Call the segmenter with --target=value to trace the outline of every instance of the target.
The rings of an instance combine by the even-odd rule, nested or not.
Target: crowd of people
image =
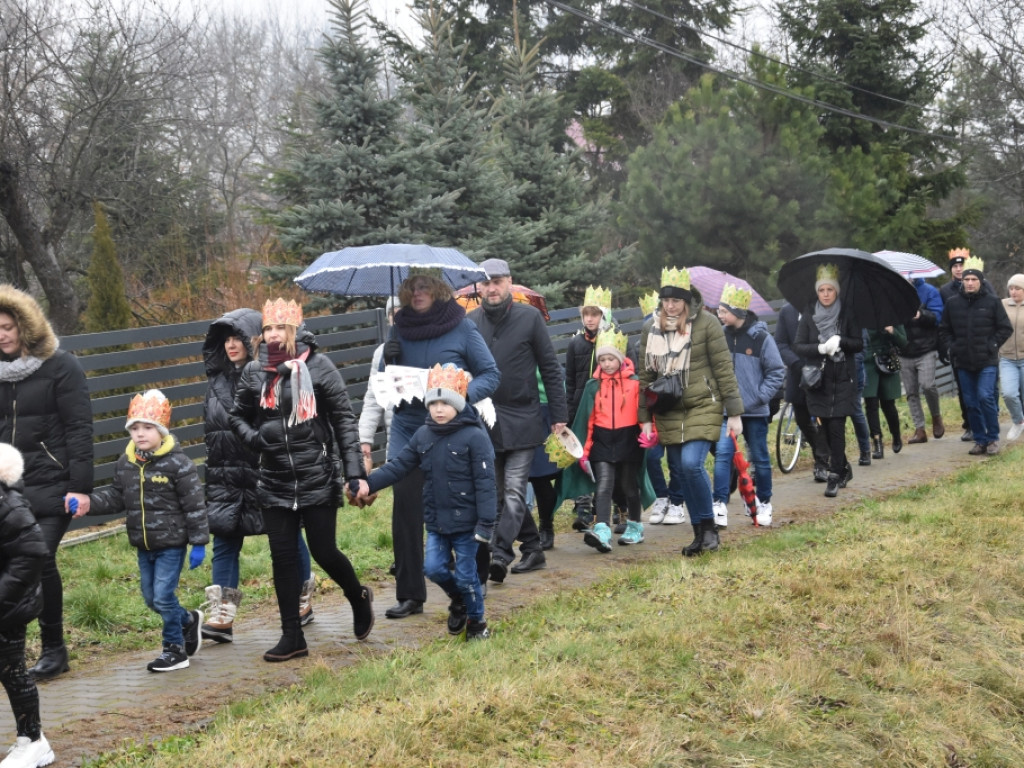
[[[599,553],[644,542],[644,525],[691,524],[694,537],[681,551],[688,558],[718,549],[735,483],[734,459],[742,438],[754,477],[747,510],[758,526],[773,524],[769,425],[782,397],[789,401],[814,457],[812,476],[832,498],[854,478],[846,447],[846,419],[853,419],[861,467],[902,450],[904,439],[895,401],[906,394],[913,428],[907,444],[928,442],[922,395],[931,416],[932,440],[946,435],[935,379],[939,361],[951,363],[959,390],[963,435],[972,455],[995,455],[1000,449],[997,385],[1012,419],[1008,441],[1024,434],[1024,274],[1011,277],[1002,301],[984,276],[984,263],[961,248],[949,253],[951,280],[939,290],[917,279],[918,310],[901,325],[862,329],[842,296],[843,276],[837,264],[820,264],[804,306],[783,305],[773,334],[751,308],[752,290],[727,283],[715,308],[708,307],[686,268],[664,268],[658,290],[640,300],[646,319],[635,347],[613,322],[610,290],[590,285],[580,309],[580,326],[561,365],[540,311],[514,300],[509,263],[489,258],[477,288],[480,306],[467,314],[443,279],[428,270],[411,273],[388,303],[389,335],[373,355],[373,372],[410,368],[424,373],[419,396],[381,404],[371,385],[357,421],[342,377],[306,328],[299,304],[279,299],[229,312],[211,324],[202,350],[209,384],[205,407],[207,459],[205,484],[171,433],[171,404],[159,389],[132,398],[124,427],[130,436],[109,485],[93,490],[91,408],[84,373],[74,357],[63,352],[38,303],[20,290],[0,285],[0,677],[8,694],[19,733],[1,767],[48,765],[55,757],[41,729],[36,683],[69,670],[62,620],[62,584],[54,555],[73,515],[124,513],[129,543],[136,548],[143,600],[162,619],[162,652],[146,667],[155,673],[184,669],[205,639],[230,644],[241,599],[239,557],[246,536],[267,535],[281,626],[281,640],[262,657],[276,663],[309,655],[302,627],[313,620],[314,562],[340,586],[351,608],[354,638],[366,640],[374,626],[373,594],[336,543],[337,511],[346,493],[351,504],[370,504],[382,488],[393,486],[392,529],[397,602],[383,612],[391,620],[423,613],[427,577],[449,597],[447,631],[475,642],[491,637],[484,610],[488,584],[543,568],[555,538],[554,512],[571,499],[584,542]],[[176,598],[181,571],[202,566],[213,534],[212,580],[201,607],[187,610]],[[25,667],[26,626],[38,618],[43,652],[34,667]],[[370,459],[376,429],[385,422],[388,460],[375,470]]]

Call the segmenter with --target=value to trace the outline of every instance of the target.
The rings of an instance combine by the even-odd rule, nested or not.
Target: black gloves
[[[401,345],[398,339],[391,339],[384,343],[383,356],[386,364],[396,364],[401,355]]]

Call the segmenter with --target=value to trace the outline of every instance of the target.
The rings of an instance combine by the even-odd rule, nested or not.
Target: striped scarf
[[[277,407],[281,396],[282,375],[279,367],[285,363],[290,370],[290,381],[292,396],[292,410],[287,422],[289,427],[316,417],[317,413],[315,396],[311,376],[306,363],[311,351],[305,344],[296,344],[302,350],[295,359],[287,359],[286,347],[278,344],[264,344],[260,350],[260,362],[264,369],[275,374],[274,378],[265,382],[261,395],[260,406],[271,411]]]

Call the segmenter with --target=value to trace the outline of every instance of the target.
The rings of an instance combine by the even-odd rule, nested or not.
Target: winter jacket
[[[809,364],[823,365],[823,384],[817,389],[805,392],[809,413],[814,417],[827,418],[852,416],[856,411],[859,400],[857,381],[855,355],[863,350],[863,337],[850,311],[844,308],[840,316],[840,347],[844,353],[844,360],[837,362],[818,353],[819,333],[813,321],[813,305],[802,315],[792,349]]]
[[[940,348],[949,350],[951,362],[960,370],[977,371],[998,364],[999,348],[1012,336],[1014,331],[1001,300],[983,285],[977,293],[969,294],[962,292],[953,295],[946,304],[939,328],[939,338]]]
[[[907,342],[907,333],[902,325],[894,326],[892,335],[882,330],[866,330],[866,343],[864,348],[865,384],[862,396],[866,398],[875,397],[886,400],[896,400],[902,396],[902,380],[899,372],[884,374],[880,371],[874,359],[876,353],[888,354],[894,348],[900,356]]]
[[[800,318],[800,314],[795,306],[787,302],[781,307],[777,321],[774,337],[779,353],[786,367],[786,373],[784,397],[787,402],[801,404],[805,402],[804,390],[799,386],[803,359],[792,349],[792,345],[795,340]]]
[[[494,450],[483,424],[473,407],[468,404],[451,422],[441,425],[429,418],[395,457],[371,473],[367,480],[371,493],[394,484],[418,466],[424,475],[423,498],[423,513],[426,530],[440,534],[449,535],[473,532],[487,541],[491,539],[497,511],[497,490],[494,466]]]
[[[595,343],[596,335],[592,338],[588,336],[584,329],[571,338],[565,352],[565,385],[569,423],[573,420],[581,398],[584,387],[593,374],[597,366],[595,350]]]
[[[40,578],[44,561],[48,556],[48,549],[41,531],[27,501],[20,491],[23,468],[23,459],[16,449],[3,443],[0,447],[0,635],[13,634],[39,616],[43,604]]]
[[[675,408],[653,418],[662,445],[680,444],[694,440],[717,442],[721,429],[723,410],[730,416],[740,416],[743,411],[743,404],[729,351],[721,325],[717,318],[703,310],[703,301],[699,291],[692,288],[687,320],[691,325],[691,346],[689,374],[680,404]],[[641,333],[639,378],[641,391],[661,374],[646,367],[646,350],[655,318],[645,324]],[[645,399],[641,396],[638,409],[638,418],[641,423],[652,421],[651,414],[647,411]]]
[[[567,405],[563,384],[564,376],[541,313],[534,306],[513,302],[497,317],[489,315],[482,306],[468,314],[469,319],[475,323],[501,374],[500,384],[492,396],[497,416],[496,422],[489,432],[497,453],[532,448],[542,444],[551,431],[545,427],[541,410],[536,374],[538,368],[546,389],[551,424],[567,423]]]
[[[338,505],[345,478],[365,477],[358,440],[357,424],[341,374],[327,357],[317,352],[314,335],[301,326],[296,339],[310,349],[306,362],[314,390],[317,413],[315,418],[289,425],[292,406],[290,375],[281,375],[279,400],[272,409],[261,406],[261,398],[265,385],[273,381],[275,373],[264,369],[259,361],[252,361],[244,367],[229,417],[232,428],[250,449],[260,454],[260,470],[257,492],[261,508],[284,507],[296,510],[306,507],[329,507]]]
[[[733,360],[734,369],[744,407],[743,415],[750,417],[769,417],[769,402],[780,392],[784,384],[786,369],[773,337],[769,334],[767,325],[752,312],[748,312],[742,327],[723,326],[726,341]]]
[[[208,386],[204,408],[205,440],[207,450],[205,494],[210,533],[218,536],[237,537],[263,533],[263,521],[256,492],[259,477],[258,455],[245,446],[231,428],[229,415],[242,370],[228,359],[223,345],[229,336],[238,336],[250,349],[251,341],[261,334],[262,314],[254,309],[243,308],[227,313],[210,325],[202,350],[208,381]]]
[[[141,460],[136,455],[134,442],[129,440],[124,453],[118,458],[111,484],[100,488],[90,495],[90,515],[107,515],[123,513],[130,544],[140,550],[155,551],[189,545],[204,546],[210,540],[202,487],[195,465],[178,446],[173,435],[167,435],[149,460]]]
[[[917,317],[906,322],[904,326],[907,340],[900,352],[901,357],[913,359],[919,358],[926,354],[938,350],[938,325],[943,309],[943,304],[939,290],[918,277],[914,282],[921,304]]]
[[[1010,360],[1017,361],[1024,359],[1024,304],[1015,304],[1011,298],[1002,299],[1002,304],[1013,329],[1013,333],[1001,346],[999,350],[1000,357]]]
[[[368,385],[363,398],[358,424],[359,439],[361,444],[364,443],[372,446],[377,429],[383,419],[385,429],[385,440],[388,441],[393,413],[391,408],[385,408],[378,403],[372,387]],[[382,364],[384,344],[380,344],[375,350],[371,359],[371,371],[379,370]]]
[[[640,392],[640,386],[631,361],[627,357],[615,374],[605,374],[599,366],[592,376],[598,385],[593,394],[593,404],[588,422],[584,453],[592,461],[616,463],[628,461],[637,462],[643,458],[643,452],[638,443],[640,428],[637,416]]]
[[[43,361],[39,368],[23,378],[9,367],[12,361],[0,359],[0,441],[12,443],[23,454],[25,494],[36,517],[63,517],[65,513],[63,499],[67,491],[89,493],[93,487],[93,443],[92,410],[85,376],[77,358],[58,349],[58,340],[38,305],[28,296],[10,286],[0,284],[0,311],[15,318],[26,355]]]

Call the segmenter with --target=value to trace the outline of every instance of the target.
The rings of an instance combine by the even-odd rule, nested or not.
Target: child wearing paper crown
[[[419,467],[424,477],[422,505],[427,537],[424,565],[424,574],[444,590],[451,600],[447,625],[449,634],[458,635],[465,629],[467,641],[486,639],[491,635],[485,620],[483,596],[476,564],[478,543],[490,543],[497,510],[497,497],[493,446],[479,415],[466,401],[469,378],[464,371],[451,364],[435,365],[428,373],[424,402],[428,410],[428,418],[395,457],[363,479],[349,480],[349,488],[360,499],[394,484]],[[450,564],[454,555],[454,571]]]
[[[135,396],[130,403],[125,427],[131,436],[124,452],[117,461],[112,482],[88,495],[69,493],[65,498],[66,508],[77,517],[85,514],[78,508],[84,500],[89,499],[88,515],[109,515],[123,512],[130,544],[137,548],[141,589],[146,605],[161,616],[163,623],[163,651],[146,668],[153,672],[167,672],[189,667],[189,658],[200,650],[203,612],[183,609],[176,595],[180,574],[186,559],[186,547],[192,544],[188,567],[193,570],[202,563],[209,537],[203,489],[194,463],[186,456],[170,433],[171,405],[161,391],[153,389]]]

